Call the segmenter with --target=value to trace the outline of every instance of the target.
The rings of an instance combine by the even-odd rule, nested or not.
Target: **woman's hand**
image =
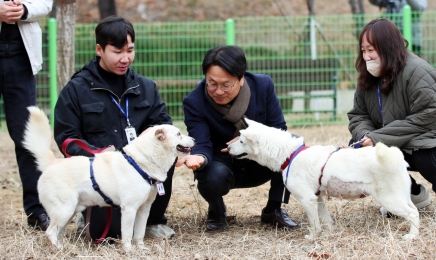
[[[360,144],[362,144],[360,145],[364,147],[367,146],[374,146],[374,144],[372,140],[368,137],[365,135],[362,140]]]

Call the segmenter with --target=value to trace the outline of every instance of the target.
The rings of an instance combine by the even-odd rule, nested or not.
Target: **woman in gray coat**
[[[386,19],[376,19],[366,25],[360,35],[359,42],[361,49],[358,55],[355,66],[359,74],[357,87],[354,98],[354,107],[348,112],[349,124],[349,129],[352,135],[352,141],[360,141],[360,146],[371,146],[379,142],[402,149],[405,159],[409,163],[411,171],[417,171],[428,181],[433,185],[432,189],[436,192],[436,69],[419,57],[407,50],[408,43],[403,37],[395,24]],[[431,198],[426,189],[412,178],[411,196],[413,203],[419,208],[427,206],[431,203]]]

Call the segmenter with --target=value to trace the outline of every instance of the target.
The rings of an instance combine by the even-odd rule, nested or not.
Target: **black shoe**
[[[46,231],[50,224],[50,219],[46,213],[43,213],[35,217],[28,217],[27,224],[28,222],[28,225],[36,229],[37,228],[43,230],[41,231]]]
[[[225,215],[220,217],[216,216],[210,209],[208,212],[208,217],[206,223],[206,231],[209,232],[219,232],[223,231],[227,228],[227,224]]]
[[[296,229],[300,228],[300,225],[293,221],[289,216],[286,211],[282,208],[280,208],[269,214],[265,214],[263,208],[261,216],[261,222],[264,223],[268,224],[277,225],[278,228],[283,228],[283,227],[291,229]]]

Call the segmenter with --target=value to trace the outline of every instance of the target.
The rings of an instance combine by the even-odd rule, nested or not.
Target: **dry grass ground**
[[[294,220],[302,224],[302,228],[296,231],[277,230],[271,226],[260,225],[260,211],[266,203],[269,185],[266,184],[256,188],[233,190],[225,198],[228,214],[237,216],[226,232],[214,234],[204,233],[207,204],[198,193],[191,171],[183,167],[177,169],[174,177],[172,198],[167,213],[169,224],[176,232],[176,237],[170,240],[145,239],[148,250],[134,251],[128,255],[124,254],[121,245],[117,243],[96,245],[92,244],[70,224],[66,233],[66,247],[61,250],[52,247],[43,232],[27,228],[26,217],[22,208],[21,187],[13,150],[13,145],[6,132],[0,132],[0,259],[34,259],[38,258],[59,259],[81,258],[128,259],[351,259],[436,259],[436,241],[435,202],[420,212],[421,225],[419,238],[410,243],[401,240],[401,236],[409,232],[408,224],[403,218],[389,219],[380,217],[379,206],[370,197],[353,201],[334,199],[328,200],[328,206],[337,227],[333,234],[326,234],[312,242],[304,239],[308,227],[307,218],[301,206],[291,197],[290,203],[284,206]],[[289,129],[294,133],[304,136],[307,145],[323,144],[346,145],[350,137],[346,125],[322,126]],[[432,186],[415,173],[411,173],[430,190]]]

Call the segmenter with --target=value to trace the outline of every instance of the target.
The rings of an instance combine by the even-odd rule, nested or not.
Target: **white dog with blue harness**
[[[134,243],[140,246],[145,246],[143,241],[150,208],[156,196],[158,189],[157,185],[167,179],[167,173],[174,163],[179,153],[187,154],[194,145],[194,141],[191,137],[181,134],[179,129],[171,125],[160,125],[152,127],[140,135],[123,148],[125,155],[118,151],[108,151],[96,154],[93,160],[83,156],[75,156],[68,158],[56,158],[50,148],[51,138],[51,131],[48,119],[42,110],[36,107],[29,107],[30,115],[24,135],[24,146],[36,157],[38,168],[42,173],[38,183],[39,197],[51,220],[46,233],[52,244],[62,248],[62,238],[65,228],[75,213],[82,212],[87,207],[97,205],[103,207],[114,205],[121,207],[122,215],[121,225],[122,243],[125,250],[130,252],[132,237]]]

